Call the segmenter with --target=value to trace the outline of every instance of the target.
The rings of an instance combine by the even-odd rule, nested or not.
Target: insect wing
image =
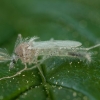
[[[44,41],[34,42],[33,44],[33,48],[36,49],[45,49],[52,48],[50,49],[55,48],[68,48],[69,49],[81,46],[82,44],[82,43],[75,41],[69,41],[71,40],[64,41],[58,40],[55,40],[51,41]]]

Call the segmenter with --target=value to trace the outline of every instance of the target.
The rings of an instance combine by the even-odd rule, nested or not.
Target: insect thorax
[[[20,44],[15,48],[15,52],[17,56],[21,59],[22,63],[26,64],[25,63],[31,64],[33,61],[34,56],[35,54],[35,50],[31,49],[28,49],[28,48],[30,45],[28,43],[24,42]]]

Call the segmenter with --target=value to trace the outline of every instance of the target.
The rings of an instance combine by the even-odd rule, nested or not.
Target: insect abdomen
[[[58,56],[63,57],[76,58],[83,60],[88,60],[90,63],[91,59],[91,53],[89,53],[86,51],[85,50],[81,51],[80,51],[76,49],[77,50],[67,49],[63,49],[55,48],[53,49],[48,49],[44,50],[46,49],[39,50],[39,55],[43,55],[41,56],[45,55],[50,56]]]

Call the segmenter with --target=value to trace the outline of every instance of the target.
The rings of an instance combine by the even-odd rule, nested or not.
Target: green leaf
[[[93,1],[81,0],[82,1],[77,0],[73,1],[74,0],[53,0],[49,1],[45,0],[28,0],[30,1],[24,0],[3,1],[5,0],[1,1],[0,2],[0,44],[2,48],[7,48],[10,53],[11,54],[12,54],[14,47],[15,41],[17,37],[17,34],[21,33],[23,37],[29,37],[36,36],[40,37],[40,40],[49,40],[52,38],[59,40],[75,40],[81,42],[82,42],[84,47],[88,47],[100,42],[100,37],[100,1],[98,0]],[[99,48],[97,48],[90,51],[93,52],[93,59],[91,63],[87,63],[86,61],[82,62],[78,60],[74,59],[70,59],[57,57],[53,57],[48,59],[41,65],[41,69],[43,73],[46,80],[46,82],[43,81],[43,78],[37,68],[31,69],[33,70],[28,70],[23,72],[19,75],[13,78],[8,79],[0,80],[0,100],[99,100],[100,98],[100,62],[99,58],[100,60]],[[1,62],[0,66],[0,78],[7,76],[10,76],[15,74],[19,71],[24,68],[24,65],[23,65],[20,60],[15,66],[15,68],[9,71],[9,66],[8,68],[7,63],[2,64]],[[32,67],[33,65],[29,66],[27,67]]]

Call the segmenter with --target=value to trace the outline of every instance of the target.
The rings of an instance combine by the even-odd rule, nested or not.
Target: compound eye
[[[12,61],[13,64],[16,64],[16,62],[14,58]]]

